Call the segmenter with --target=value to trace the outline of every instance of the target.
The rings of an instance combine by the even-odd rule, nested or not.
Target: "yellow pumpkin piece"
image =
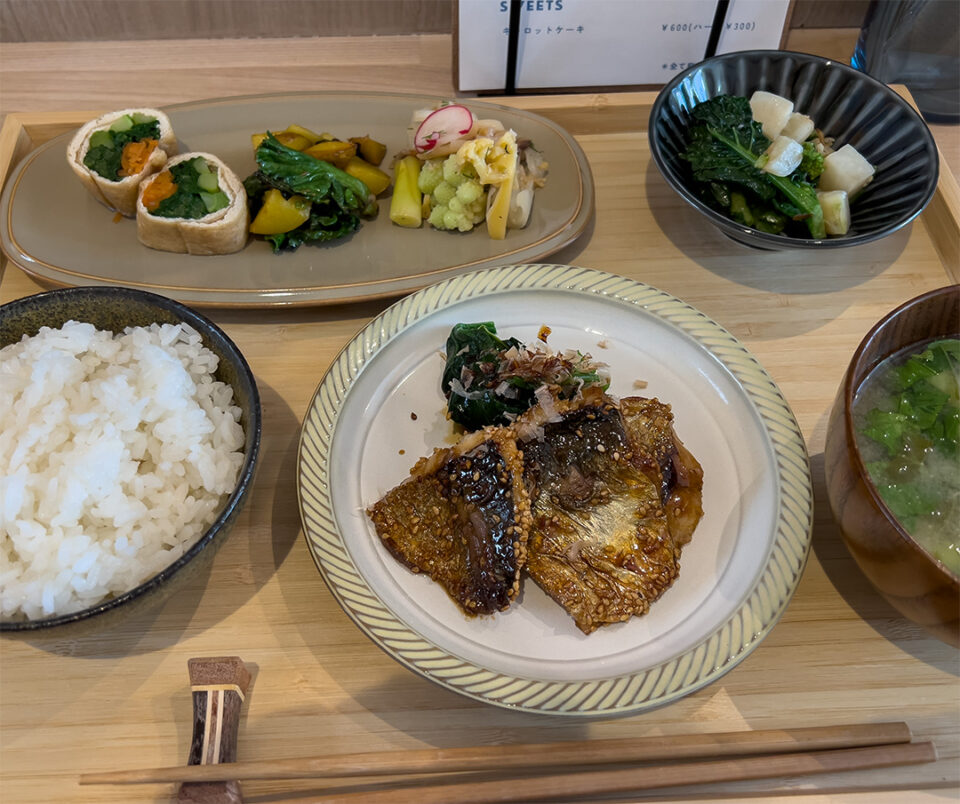
[[[338,168],[344,169],[351,159],[356,155],[357,144],[335,140],[319,142],[305,149],[304,153],[320,160],[334,164]]]
[[[354,137],[350,138],[350,142],[355,143],[358,147],[359,155],[365,160],[371,164],[376,166],[380,166],[386,154],[387,149],[386,145],[372,139],[365,134],[363,137]]]
[[[265,235],[279,234],[291,231],[310,219],[311,202],[301,196],[292,196],[286,200],[278,189],[269,189],[264,193],[263,204],[250,226],[250,233]]]
[[[356,156],[351,158],[343,169],[348,174],[362,181],[374,195],[378,195],[389,187],[391,182],[390,176],[379,168],[370,164],[361,158]]]
[[[322,135],[318,134],[307,128],[296,124],[291,124],[285,129],[286,133],[298,135],[307,139],[310,143],[312,145],[318,142],[322,139]]]
[[[251,136],[252,145],[254,150],[254,152],[268,135],[264,132],[256,133]]]
[[[283,145],[297,151],[304,151],[313,144],[309,139],[299,134],[292,133],[288,131],[274,133],[275,138]]]

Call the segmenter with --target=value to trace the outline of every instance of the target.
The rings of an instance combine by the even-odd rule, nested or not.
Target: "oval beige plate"
[[[793,415],[771,378],[736,338],[689,305],[654,288],[613,275],[564,265],[517,265],[458,276],[411,295],[388,308],[343,349],[322,380],[304,419],[298,455],[298,486],[304,535],[321,574],[343,609],[374,642],[412,670],[454,691],[500,706],[547,713],[589,715],[639,711],[677,699],[720,677],[754,649],[779,619],[796,587],[809,552],[813,502],[806,447]],[[520,598],[507,611],[483,618],[466,618],[438,585],[405,569],[385,551],[363,510],[406,477],[415,460],[454,438],[439,388],[444,342],[453,323],[494,321],[501,334],[532,342],[542,324],[551,327],[550,344],[557,349],[576,348],[610,364],[613,394],[654,396],[673,405],[677,433],[704,466],[704,516],[682,557],[679,578],[645,616],[583,635],[563,611],[526,578]]]
[[[11,174],[0,201],[0,247],[15,264],[44,281],[58,285],[120,285],[146,289],[195,305],[242,306],[319,305],[401,295],[457,273],[513,262],[538,260],[570,243],[582,233],[594,212],[594,190],[588,162],[576,141],[554,122],[530,112],[472,100],[464,102],[480,117],[497,118],[533,143],[550,163],[547,184],[537,192],[527,228],[509,231],[504,241],[490,240],[483,226],[467,234],[397,227],[389,221],[389,195],[380,198],[380,215],[348,238],[328,244],[304,246],[294,252],[275,255],[264,240],[251,240],[240,253],[220,256],[191,256],[154,251],[139,244],[133,219],[114,220],[114,214],[91,198],[70,170],[64,153],[72,133],[57,137],[30,153]],[[281,130],[294,123],[345,138],[366,134],[388,145],[388,158],[407,147],[407,129],[413,110],[436,105],[442,98],[413,95],[329,92],[242,97],[166,106],[182,149],[217,154],[243,179],[255,170],[251,134],[269,129]]]

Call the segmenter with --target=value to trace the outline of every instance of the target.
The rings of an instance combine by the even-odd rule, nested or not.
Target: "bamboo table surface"
[[[903,769],[671,789],[669,801],[750,800],[765,802],[936,802],[956,799],[960,786],[960,691],[958,653],[904,620],[875,593],[844,549],[828,508],[823,477],[823,451],[828,411],[850,356],[871,325],[892,308],[919,293],[957,280],[957,184],[948,170],[932,207],[910,226],[878,243],[816,255],[800,252],[761,254],[733,244],[695,214],[664,182],[650,160],[645,125],[653,93],[613,93],[601,95],[516,98],[512,102],[555,118],[575,135],[590,161],[597,189],[596,221],[579,240],[548,259],[613,272],[659,287],[697,307],[742,340],[777,382],[796,415],[810,454],[816,506],[812,551],[799,587],[782,620],[749,657],[719,681],[666,707],[629,717],[584,720],[507,711],[462,697],[422,679],[382,653],[343,613],[321,580],[301,536],[296,494],[296,454],[299,425],[325,368],[345,343],[389,301],[297,310],[205,310],[239,345],[258,379],[264,410],[262,457],[252,498],[210,569],[162,607],[99,635],[45,643],[0,641],[0,800],[6,802],[160,802],[169,800],[173,787],[78,788],[80,772],[171,765],[185,762],[193,726],[186,662],[195,656],[239,654],[256,672],[240,731],[239,758],[262,759],[357,751],[540,742],[897,720],[907,720],[917,739],[932,739],[940,754],[939,762]],[[56,46],[33,73],[4,46],[2,112],[19,112],[41,139],[72,127],[75,113],[274,90],[347,88],[452,93],[448,37],[379,38],[376,51],[350,40],[256,43],[112,43]],[[139,66],[181,57],[189,48],[199,56],[188,73],[175,71],[163,81],[145,69],[126,70],[136,52]],[[0,281],[0,303],[44,288],[10,264]],[[294,788],[278,783],[246,783],[246,801],[265,802]],[[9,128],[0,148],[3,171],[24,141]],[[28,89],[9,105],[17,70],[24,70]],[[59,58],[61,73],[44,71]]]

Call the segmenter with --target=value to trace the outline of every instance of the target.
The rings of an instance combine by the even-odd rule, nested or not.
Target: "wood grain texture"
[[[795,0],[790,19],[791,28],[802,28],[821,29],[858,27],[863,23],[871,0]]]
[[[467,804],[486,804],[513,802],[593,799],[615,793],[629,793],[688,785],[710,785],[722,782],[837,773],[935,762],[936,752],[930,742],[899,745],[707,761],[535,776],[527,778],[435,783],[416,787],[323,796],[325,804]]]
[[[0,42],[29,42],[143,40],[217,37],[230,38],[401,35],[451,32],[452,4],[450,0],[271,0],[267,3],[247,0],[48,0],[0,0]]]
[[[137,617],[100,636],[33,644],[6,640],[0,644],[0,800],[20,803],[169,802],[173,785],[94,790],[76,785],[80,772],[179,764],[191,742],[192,708],[184,665],[193,656],[238,654],[257,669],[257,688],[241,721],[238,752],[243,758],[604,739],[905,719],[918,740],[933,740],[941,760],[908,768],[714,784],[707,792],[690,787],[671,790],[671,801],[745,800],[766,804],[823,804],[938,804],[960,789],[959,654],[901,618],[871,587],[845,549],[829,510],[822,473],[828,410],[852,353],[873,323],[906,299],[951,281],[929,233],[939,225],[927,215],[883,241],[814,260],[800,253],[760,254],[735,245],[705,223],[666,185],[651,162],[641,105],[635,94],[573,98],[566,110],[561,97],[519,100],[562,115],[589,157],[597,189],[597,216],[590,232],[551,260],[614,272],[660,287],[697,307],[741,339],[776,381],[796,415],[811,455],[816,503],[813,550],[796,594],[781,621],[747,660],[715,684],[666,707],[639,716],[570,722],[486,706],[437,687],[410,672],[379,651],[342,612],[322,582],[299,533],[295,472],[298,428],[320,378],[342,346],[387,305],[383,301],[314,310],[210,311],[246,356],[258,380],[264,409],[262,456],[253,496],[209,570],[157,611]],[[211,41],[191,65],[161,78],[139,63],[183,56],[188,44],[172,42],[91,48],[80,45],[6,46],[0,50],[4,83],[0,111],[45,112],[23,138],[15,128],[0,130],[0,160],[71,125],[63,110],[120,108],[123,98],[158,104],[229,94],[338,87],[452,94],[449,37],[416,36],[365,40],[332,39],[328,49],[301,40],[270,41],[254,55],[246,42]],[[1,303],[42,289],[15,267],[8,267],[0,285]],[[280,781],[244,784],[247,799],[266,801],[291,796],[303,786]],[[271,58],[283,65],[282,77],[262,71]],[[343,791],[371,789],[362,779],[339,787]]]
[[[482,771],[504,772],[526,769],[538,773],[549,767],[557,769],[627,763],[747,756],[909,743],[912,735],[906,722],[852,724],[789,730],[761,730],[614,740],[602,740],[526,745],[494,745],[467,748],[345,754],[235,763],[227,768],[212,765],[121,771],[83,775],[79,784],[139,784],[151,782],[209,781],[373,776]]]

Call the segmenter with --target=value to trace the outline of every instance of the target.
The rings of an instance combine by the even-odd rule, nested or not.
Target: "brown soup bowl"
[[[851,359],[830,415],[825,446],[825,471],[829,502],[847,548],[868,579],[890,604],[904,616],[944,642],[960,647],[960,579],[909,535],[885,504],[869,477],[855,438],[852,409],[855,396],[863,381],[882,360],[905,348],[943,337],[960,337],[960,284],[928,292],[905,303],[881,319],[867,334]]]

